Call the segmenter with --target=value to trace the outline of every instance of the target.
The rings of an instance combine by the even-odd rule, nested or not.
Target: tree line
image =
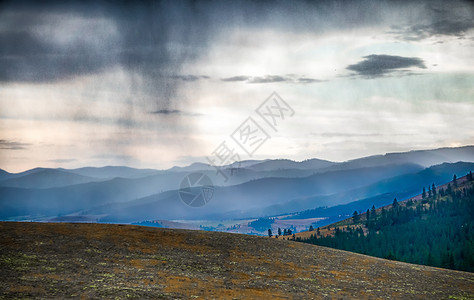
[[[472,171],[467,176],[468,183],[460,187],[456,177],[444,188],[436,188],[434,184],[422,190],[422,199],[417,201],[410,200],[399,203],[395,198],[392,205],[378,210],[373,206],[362,215],[355,211],[352,217],[352,224],[341,228],[337,226],[333,235],[322,236],[319,232],[304,240],[297,238],[297,240],[318,245],[356,252],[378,257],[431,266],[474,272],[474,192]]]

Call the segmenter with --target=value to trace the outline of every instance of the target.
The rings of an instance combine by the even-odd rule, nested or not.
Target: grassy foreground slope
[[[396,262],[307,244],[268,238],[224,233],[156,228],[122,225],[47,223],[0,223],[0,298],[81,298],[197,298],[277,299],[300,298],[308,299],[353,298],[394,298],[460,299],[474,297],[474,274]]]

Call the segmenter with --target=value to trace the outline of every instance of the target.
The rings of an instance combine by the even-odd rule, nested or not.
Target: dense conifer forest
[[[418,200],[409,200],[401,202],[394,199],[393,204],[376,210],[374,206],[362,214],[355,211],[351,219],[346,221],[343,226],[335,226],[334,235],[318,235],[319,230],[309,238],[300,241],[369,255],[384,258],[406,262],[446,268],[465,271],[474,272],[474,181],[470,172],[463,184],[459,184],[456,178],[444,188],[437,188],[433,185],[427,188],[423,188],[422,198]]]

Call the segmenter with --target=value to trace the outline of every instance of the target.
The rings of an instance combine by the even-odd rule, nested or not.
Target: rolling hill
[[[313,245],[267,238],[225,233],[153,228],[126,225],[47,223],[30,223],[2,222],[0,229],[0,298],[155,298],[165,299],[190,298],[275,299],[301,298],[308,299],[377,299],[381,298],[416,299],[468,299],[474,297],[474,274],[396,262]]]

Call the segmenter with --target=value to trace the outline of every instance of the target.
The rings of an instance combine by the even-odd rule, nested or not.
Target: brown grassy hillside
[[[0,223],[0,298],[166,298],[189,298],[286,299],[290,298],[311,299],[395,298],[406,299],[416,298],[437,299],[466,299],[474,297],[474,274],[395,262],[306,244],[267,238],[225,233],[165,229],[123,225],[44,223]]]

